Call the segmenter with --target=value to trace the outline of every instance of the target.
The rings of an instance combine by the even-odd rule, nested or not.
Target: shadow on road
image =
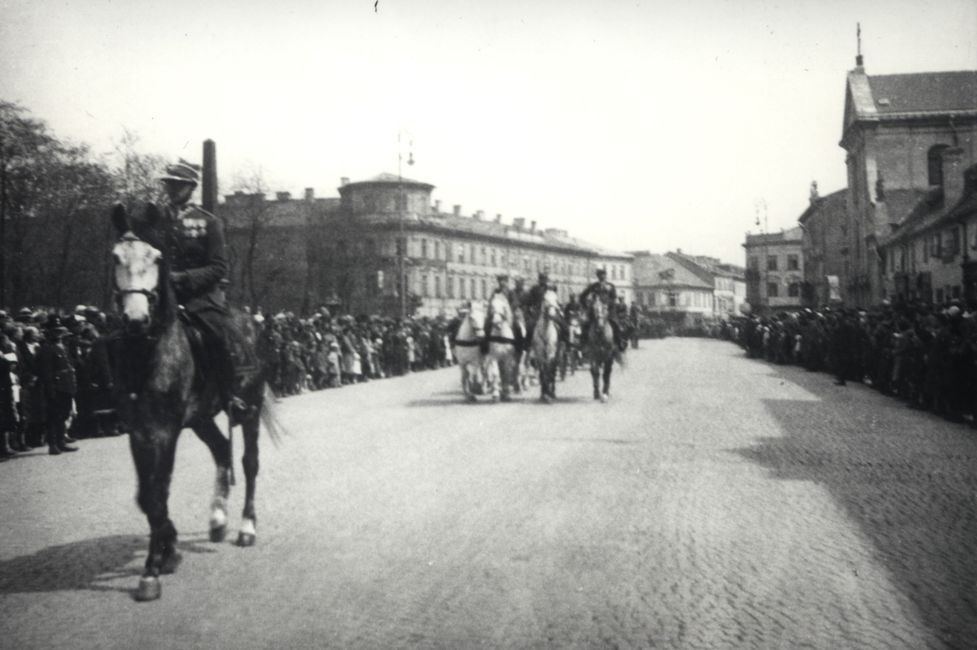
[[[0,595],[6,594],[63,591],[68,590],[132,592],[134,584],[115,584],[116,579],[141,576],[148,544],[148,536],[115,535],[84,540],[45,548],[33,554],[0,561]],[[206,538],[177,541],[177,547],[181,553],[213,553],[217,550],[211,546],[201,544]]]
[[[781,376],[822,398],[818,401],[767,400],[764,405],[780,425],[783,437],[760,439],[757,444],[734,452],[770,470],[777,479],[809,481],[826,488],[875,548],[875,557],[885,566],[892,581],[916,606],[924,623],[952,648],[977,648],[977,555],[974,544],[977,539],[977,437],[963,426],[949,424],[929,414],[910,411],[899,401],[879,396],[864,386],[834,387],[827,376],[784,367]]]

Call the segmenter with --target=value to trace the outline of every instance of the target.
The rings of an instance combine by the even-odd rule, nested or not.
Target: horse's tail
[[[277,399],[271,390],[267,383],[263,387],[262,405],[259,417],[272,442],[276,448],[280,447],[284,437],[288,432],[277,415]]]

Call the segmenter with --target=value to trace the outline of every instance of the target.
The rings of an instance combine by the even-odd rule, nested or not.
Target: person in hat
[[[69,332],[57,314],[49,314],[44,324],[44,339],[38,351],[37,362],[38,379],[48,447],[51,455],[77,451],[77,448],[69,445],[66,439],[66,429],[67,421],[72,413],[74,396],[77,390],[75,370],[68,351],[63,341]]]
[[[538,274],[537,284],[530,288],[524,298],[522,305],[526,322],[526,340],[531,342],[533,338],[535,327],[541,313],[546,291],[556,290],[549,280],[548,271],[545,269]],[[556,321],[561,340],[567,341],[568,328],[562,312],[558,310]]]
[[[227,277],[228,269],[224,232],[221,221],[212,214],[190,202],[199,180],[200,167],[182,160],[166,167],[166,174],[161,177],[167,197],[162,216],[163,243],[170,269],[170,278],[178,301],[203,332],[212,353],[222,400],[231,415],[238,413],[247,406],[236,396],[235,363],[232,357],[232,339],[236,331],[232,326],[224,292],[220,283]]]
[[[602,301],[607,307],[608,319],[612,328],[615,343],[621,351],[625,351],[627,343],[622,335],[621,328],[616,311],[618,299],[615,285],[606,279],[606,268],[602,266],[596,269],[597,281],[590,284],[579,294],[579,302],[586,307],[588,298]]]

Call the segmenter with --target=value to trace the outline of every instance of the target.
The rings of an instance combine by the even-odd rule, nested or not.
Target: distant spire
[[[862,68],[864,64],[864,58],[861,51],[861,34],[860,23],[858,21],[856,30],[857,42],[857,46],[856,65],[858,68]]]

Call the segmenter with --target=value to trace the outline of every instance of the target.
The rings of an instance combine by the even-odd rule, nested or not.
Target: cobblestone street
[[[250,549],[207,542],[207,517],[214,472],[208,451],[189,431],[182,435],[169,505],[185,560],[177,574],[164,577],[161,601],[137,604],[131,597],[145,559],[147,526],[134,501],[135,474],[124,437],[82,441],[79,453],[52,458],[38,450],[0,465],[0,641],[8,648],[552,647],[557,648],[977,648],[977,431],[913,410],[862,385],[834,386],[829,376],[747,359],[732,343],[675,338],[644,342],[614,374],[611,401],[604,406],[590,399],[590,373],[578,373],[557,385],[558,403],[541,406],[532,395],[501,404],[464,404],[455,368],[292,397],[277,405],[288,434],[279,448],[263,437],[258,492],[258,543]],[[230,524],[236,527],[244,493],[239,463]]]

